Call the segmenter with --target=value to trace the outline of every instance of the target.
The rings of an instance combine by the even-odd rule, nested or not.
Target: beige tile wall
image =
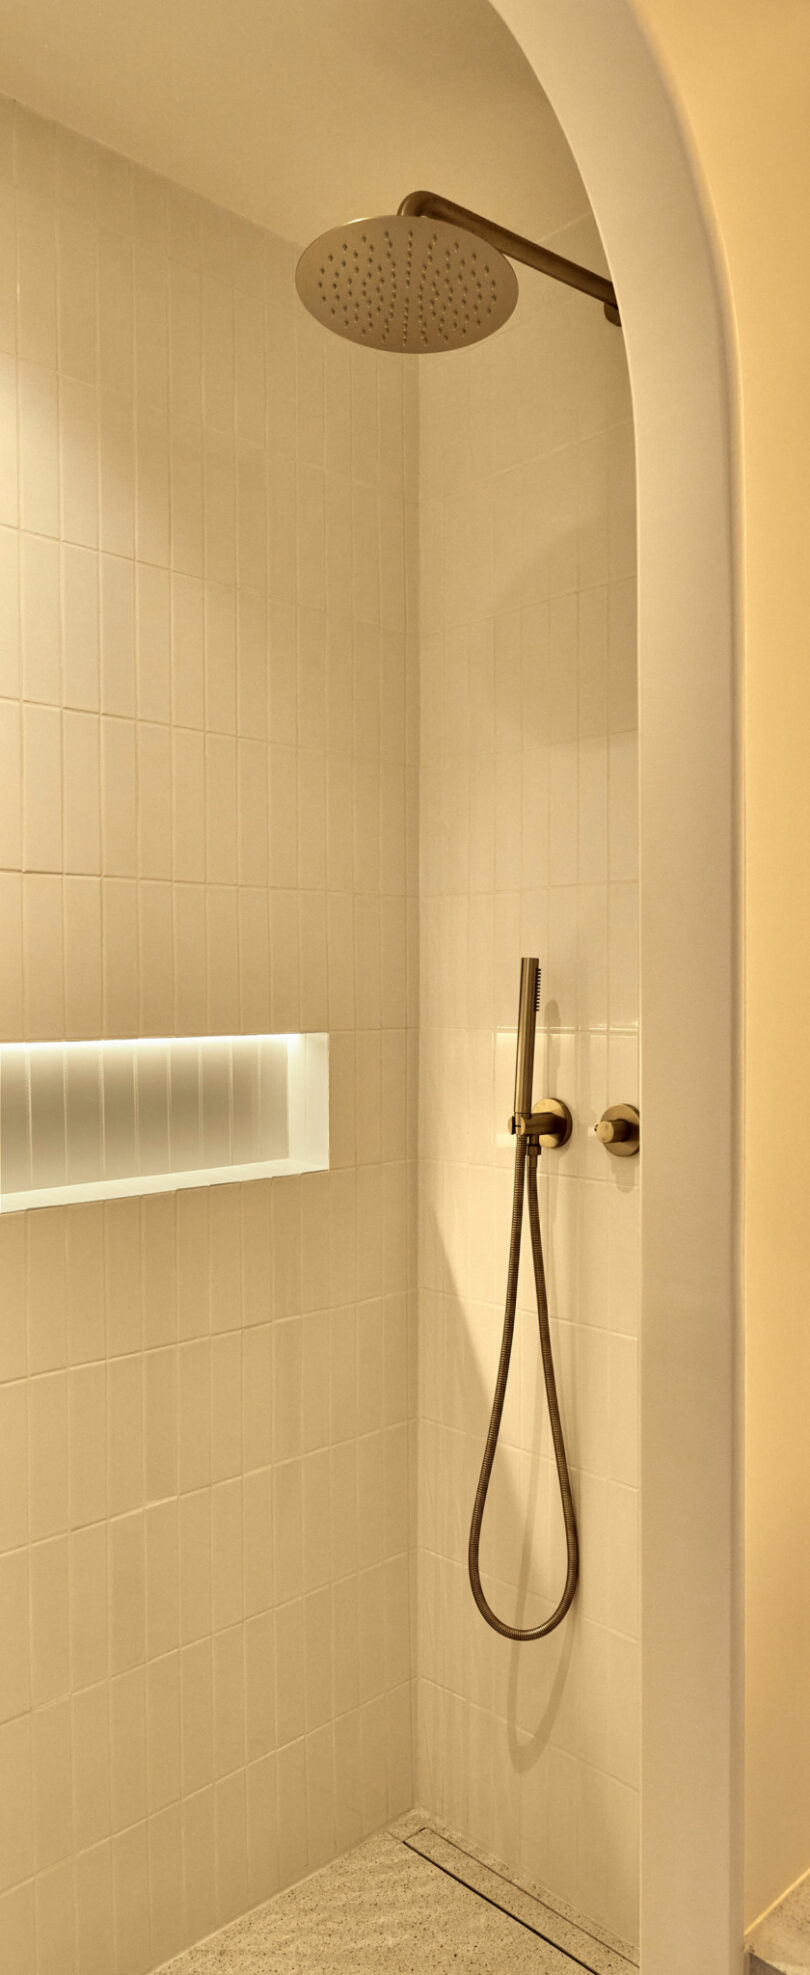
[[[589,1133],[607,1102],[637,1097],[637,944],[634,468],[630,407],[622,340],[592,301],[525,274],[517,316],[492,343],[420,368],[420,610],[422,630],[418,1626],[417,1788],[419,1799],[512,1867],[631,1940],[637,1929],[638,1708],[637,1495],[638,1167],[610,1159]],[[500,1345],[513,1159],[506,1124],[511,1109],[520,954],[542,957],[543,1001],[535,1091],[566,1097],[577,1120],[569,1149],[542,1159],[541,1209],[546,1237],[554,1343],[582,1542],[582,1578],[573,1616],[544,1643],[513,1646],[487,1629],[473,1605],[466,1570],[467,1534]],[[481,1553],[489,1596],[504,1619],[528,1627],[549,1615],[564,1583],[564,1541],[541,1381],[531,1279],[524,1252],[515,1356]],[[559,252],[598,266],[602,250],[589,218],[553,238]]]
[[[415,740],[406,633],[406,464],[415,440],[413,378],[323,336],[295,305],[292,248],[58,128],[0,102],[0,1032],[3,1038],[330,1029],[332,1165],[328,1174],[0,1218],[0,1970],[9,1975],[137,1975],[378,1824],[411,1800],[407,1449],[410,1150],[413,1119]]]
[[[418,930],[422,946],[417,1789],[422,1801],[510,1863],[629,1936],[635,1927],[637,1181],[585,1135],[607,1099],[636,1093],[633,454],[620,340],[591,304],[525,277],[519,317],[495,344],[419,369],[420,432],[414,372],[325,338],[294,307],[291,248],[37,119],[0,105],[0,1028],[3,1038],[330,1028],[332,1164],[328,1175],[0,1219],[0,1970],[19,1975],[135,1975],[360,1835],[411,1798],[407,1445]],[[537,1074],[575,1106],[576,1138],[543,1181],[555,1339],[583,1535],[583,1577],[576,1618],[546,1646],[513,1650],[484,1630],[465,1583],[466,1530],[494,1371],[509,1211],[509,1111],[518,958],[542,954],[547,1055]],[[560,1538],[525,1274],[521,1332],[485,1546],[492,1595],[527,1624],[546,1610],[560,1577]],[[422,926],[416,926],[417,641],[422,671]],[[587,259],[598,247],[585,223],[555,243]]]

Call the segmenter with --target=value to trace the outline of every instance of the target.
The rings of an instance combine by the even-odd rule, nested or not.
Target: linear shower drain
[[[560,1955],[559,1975],[568,1968],[586,1971],[586,1975],[636,1975],[637,1964],[592,1934],[582,1925],[562,1915],[491,1867],[426,1825],[401,1840],[406,1846],[485,1902],[510,1918]]]

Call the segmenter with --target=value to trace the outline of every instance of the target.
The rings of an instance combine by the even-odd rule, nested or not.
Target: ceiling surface
[[[546,234],[585,199],[547,99],[516,43],[488,0],[226,0],[73,0],[7,0],[0,39],[0,91],[285,236],[302,241],[345,218],[394,209],[407,191],[425,186],[492,214],[519,231]]]

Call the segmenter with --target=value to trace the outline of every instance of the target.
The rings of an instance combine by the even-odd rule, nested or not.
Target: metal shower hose
[[[537,1187],[538,1143],[529,1136],[517,1139],[512,1216],[503,1335],[491,1415],[472,1515],[468,1551],[469,1576],[476,1605],[487,1623],[501,1635],[515,1641],[532,1641],[547,1635],[559,1625],[571,1605],[577,1583],[579,1565],[577,1528],[554,1372]],[[490,1607],[481,1582],[479,1555],[481,1530],[503,1413],[514,1331],[527,1159],[529,1172],[528,1206],[540,1340],[546,1393],[566,1535],[567,1572],[564,1590],[556,1609],[543,1625],[530,1629],[520,1629],[503,1622]]]

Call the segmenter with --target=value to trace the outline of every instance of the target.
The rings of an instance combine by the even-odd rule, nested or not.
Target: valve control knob
[[[608,1108],[594,1128],[595,1134],[607,1151],[616,1156],[632,1156],[638,1152],[640,1141],[640,1117],[636,1105],[620,1104]]]

